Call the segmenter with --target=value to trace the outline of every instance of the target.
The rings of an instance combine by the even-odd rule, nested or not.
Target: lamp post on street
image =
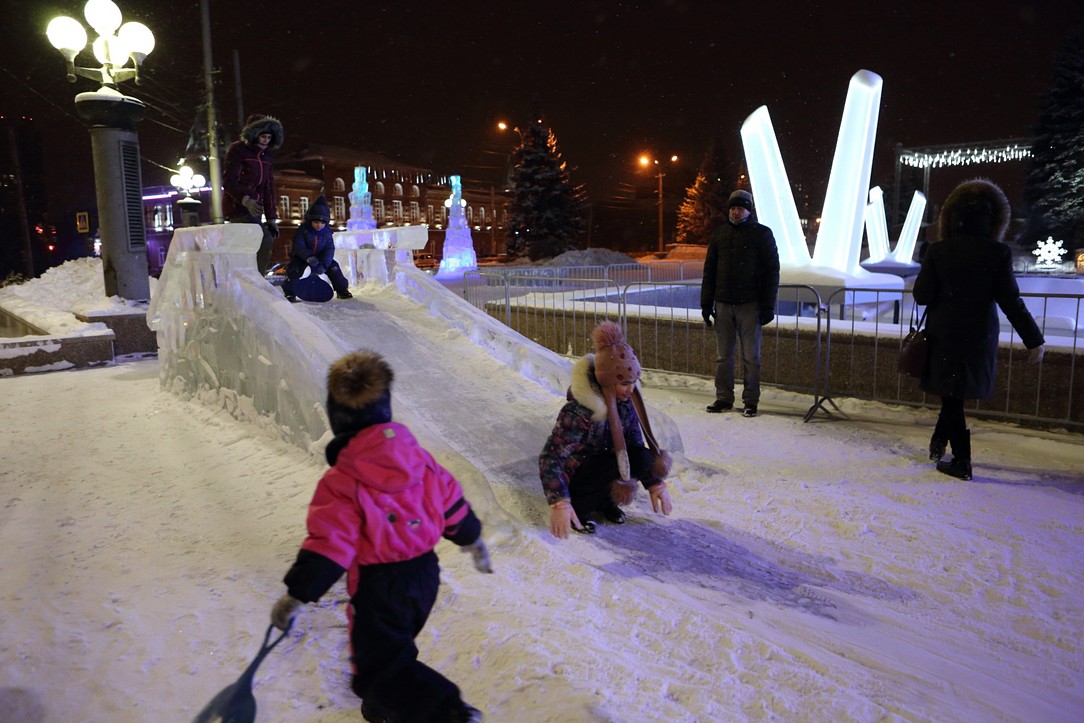
[[[640,156],[639,162],[642,167],[649,167],[654,166],[657,170],[655,176],[658,180],[657,195],[658,219],[658,252],[665,252],[664,240],[663,217],[664,208],[663,201],[663,179],[666,174],[663,171],[659,159],[651,157],[650,155],[645,154]],[[679,160],[677,155],[672,155],[669,160],[670,163],[675,163]]]
[[[170,182],[179,192],[180,197],[177,202],[181,212],[181,226],[199,226],[199,210],[202,202],[197,198],[192,197],[193,188],[198,192],[206,184],[206,179],[200,174],[195,174],[189,166],[183,164],[179,169],[178,173],[171,176]]]
[[[139,143],[136,127],[144,116],[145,106],[138,99],[124,95],[116,88],[119,83],[133,78],[138,85],[140,65],[154,47],[154,35],[142,22],[121,23],[121,11],[112,0],[89,0],[84,7],[84,17],[98,35],[91,45],[95,57],[102,66],[90,68],[75,66],[76,57],[86,48],[88,36],[85,27],[75,19],[65,16],[56,17],[49,23],[46,33],[50,42],[66,59],[68,81],[75,82],[77,77],[86,77],[101,84],[97,91],[76,94],[76,112],[90,124],[106,296],[118,295],[129,300],[146,300],[150,297],[146,249],[146,230],[142,206],[142,186]]]

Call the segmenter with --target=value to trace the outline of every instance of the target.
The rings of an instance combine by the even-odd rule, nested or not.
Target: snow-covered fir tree
[[[1056,64],[1051,88],[1045,96],[1039,119],[1035,127],[1035,138],[1032,148],[1033,164],[1025,185],[1025,198],[1031,207],[1028,222],[1021,243],[1033,248],[1038,240],[1051,236],[1073,242],[1073,249],[1084,243],[1084,26],[1070,37]]]
[[[584,231],[586,202],[583,187],[574,185],[553,133],[537,111],[527,127],[520,132],[521,143],[512,153],[511,198],[508,208],[508,227],[506,241],[509,254],[516,256],[528,256],[533,260],[554,257],[572,248],[578,235]]]
[[[726,181],[728,165],[720,143],[716,141],[711,144],[702,161],[693,185],[687,189],[686,196],[679,209],[677,223],[677,242],[685,244],[708,244],[710,231],[727,216],[727,202],[731,189]]]

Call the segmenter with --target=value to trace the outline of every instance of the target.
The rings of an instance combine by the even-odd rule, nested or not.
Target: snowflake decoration
[[[1032,253],[1037,256],[1037,265],[1044,267],[1051,267],[1059,265],[1065,252],[1062,239],[1055,241],[1050,235],[1046,240],[1038,242],[1037,248]]]

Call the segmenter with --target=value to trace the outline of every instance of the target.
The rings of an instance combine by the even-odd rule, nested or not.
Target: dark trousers
[[[260,226],[263,234],[260,247],[257,252],[257,269],[261,275],[265,275],[270,267],[270,261],[275,237],[271,233],[267,225],[247,214],[243,214],[229,219],[230,223],[252,223]]]
[[[301,277],[308,265],[305,261],[297,258],[292,258],[287,266],[283,288],[283,292],[287,295],[294,295],[293,286],[294,282]],[[332,260],[325,272],[333,288],[338,294],[347,291],[349,284],[336,260]]]
[[[935,427],[934,434],[936,438],[952,442],[967,430],[963,399],[941,396],[942,404]]]
[[[460,692],[457,686],[439,673],[417,660],[418,650],[414,640],[423,628],[436,600],[439,583],[439,566],[436,554],[431,551],[419,557],[402,562],[360,567],[357,589],[351,599],[353,613],[350,636],[353,668],[352,689],[365,703],[368,710],[396,721],[440,721],[460,705]]]
[[[616,456],[611,449],[591,456],[583,460],[570,480],[569,485],[570,502],[577,517],[583,524],[592,512],[604,510],[614,505],[610,493],[611,482],[620,478]],[[651,469],[656,455],[646,447],[628,448],[631,478],[641,480],[651,480]]]
[[[733,404],[735,397],[735,348],[740,345],[743,367],[743,385],[742,402],[747,405],[757,405],[760,397],[760,386],[762,329],[759,320],[759,308],[757,303],[731,304],[716,302],[714,327],[716,338],[717,353],[715,379],[716,399]]]

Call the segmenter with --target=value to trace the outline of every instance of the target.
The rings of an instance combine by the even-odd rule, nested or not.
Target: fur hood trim
[[[270,148],[275,149],[280,148],[284,141],[284,132],[282,124],[278,119],[271,116],[254,115],[247,118],[245,127],[241,130],[241,139],[248,144],[253,144],[261,133],[270,133],[272,137]]]
[[[995,184],[985,179],[978,178],[963,182],[952,191],[944,202],[938,221],[939,239],[944,240],[956,235],[966,235],[988,237],[998,242],[1002,242],[1011,220],[1011,207],[1002,189]]]
[[[571,383],[568,395],[571,399],[588,408],[592,415],[592,421],[597,422],[605,420],[607,415],[607,405],[597,381],[594,377],[594,354],[589,354],[576,361],[573,365]]]

